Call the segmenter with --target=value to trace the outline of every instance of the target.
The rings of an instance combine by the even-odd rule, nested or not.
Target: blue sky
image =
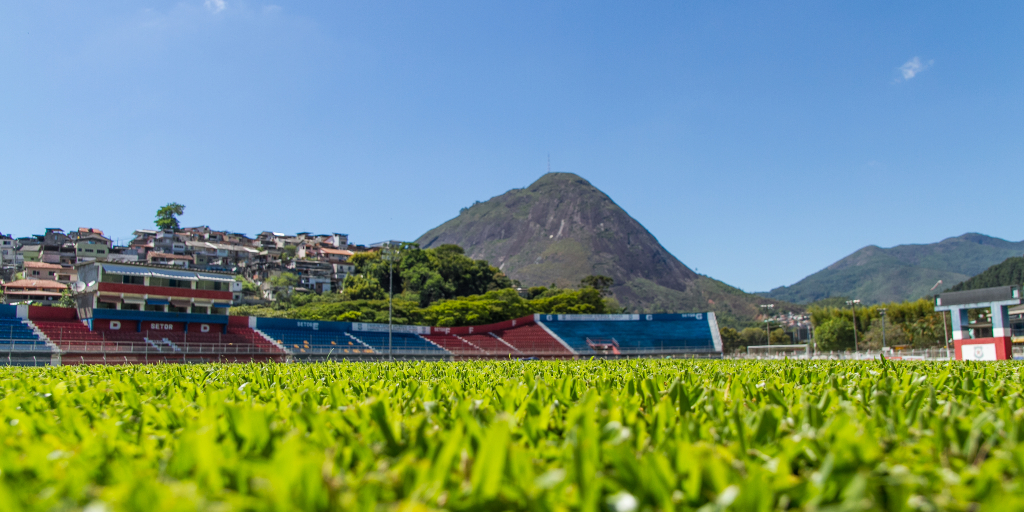
[[[181,222],[243,232],[347,232],[356,243],[415,238],[473,202],[528,185],[548,169],[578,173],[606,192],[691,268],[752,292],[792,283],[863,246],[931,242],[973,231],[1013,240],[1024,239],[1019,207],[1024,147],[1024,2],[524,2],[270,2],[218,0],[114,2],[7,2],[0,4],[0,231],[18,236],[91,225],[123,239],[135,229],[151,227],[154,210],[172,200],[188,206]]]

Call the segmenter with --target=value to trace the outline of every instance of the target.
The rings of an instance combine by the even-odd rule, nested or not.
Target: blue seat
[[[0,360],[0,364],[8,364],[25,366],[44,365],[49,364],[49,357],[44,355],[52,352],[51,347],[37,336],[34,330],[20,319],[9,317],[0,317]],[[32,353],[37,351],[43,359],[41,362],[26,353]],[[1,308],[0,313],[4,312]]]
[[[391,349],[397,351],[413,351],[439,353],[443,354],[448,352],[418,335],[406,333],[394,332],[392,334]],[[372,347],[380,352],[386,352],[388,349],[388,333],[374,332],[352,332],[351,334],[367,345]]]
[[[579,353],[593,353],[586,339],[603,340],[613,339],[618,343],[620,351],[715,351],[712,336],[708,321],[665,321],[625,320],[623,321],[552,321],[542,322],[552,331]]]
[[[329,331],[321,332],[304,331],[281,329],[265,329],[259,329],[264,333],[280,343],[288,350],[297,352],[320,353],[337,352],[341,353],[357,351],[358,354],[372,349],[349,336],[346,333]]]
[[[29,341],[36,342],[40,340],[32,329],[26,324],[20,320],[15,318],[0,318],[0,343],[7,341],[13,341],[17,342],[24,341]]]

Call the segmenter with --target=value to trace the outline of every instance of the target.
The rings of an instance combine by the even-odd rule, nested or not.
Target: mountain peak
[[[486,260],[527,287],[542,286],[576,287],[588,275],[605,275],[614,278],[613,294],[629,311],[642,312],[717,310],[733,316],[752,317],[756,315],[758,298],[703,276],[699,276],[662,247],[655,237],[603,192],[578,175],[571,173],[547,173],[526,188],[515,189],[461,211],[459,216],[424,234],[416,241],[425,248],[446,244],[460,245],[471,258]]]
[[[534,188],[548,185],[579,184],[588,186],[592,186],[587,180],[576,174],[565,172],[548,172],[543,175],[527,188]]]

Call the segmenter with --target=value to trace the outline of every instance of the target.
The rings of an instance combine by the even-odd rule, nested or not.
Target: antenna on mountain
[[[550,153],[548,153],[547,172],[549,173],[551,172]]]

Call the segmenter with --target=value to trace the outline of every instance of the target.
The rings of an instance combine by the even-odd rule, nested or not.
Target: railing
[[[238,343],[199,343],[195,342],[175,343],[175,347],[161,343],[161,339],[141,340],[85,340],[63,339],[54,341],[63,353],[93,353],[155,355],[167,356],[214,355],[220,354],[231,355],[283,355],[279,352],[271,351],[255,345]]]
[[[395,349],[390,352],[382,351],[355,353],[346,353],[338,349],[311,350],[307,348],[305,352],[289,349],[292,359],[298,361],[346,360],[385,360],[389,359],[402,360],[501,360],[568,359],[626,359],[649,358],[720,358],[722,353],[707,351],[677,350],[654,351],[648,350],[620,350],[618,354],[610,352],[602,353],[571,354],[564,351],[490,352],[459,352],[453,353],[436,350]]]
[[[769,360],[796,359],[831,360],[878,360],[883,354],[881,350],[853,352],[841,351],[813,352],[807,353],[803,351],[793,352],[760,353],[752,354],[743,353],[725,354],[723,358],[734,359]],[[948,351],[944,348],[917,349],[894,351],[889,350],[884,353],[885,359],[906,360],[945,360],[956,359],[952,347]],[[1023,346],[1020,354],[1024,354]]]
[[[39,366],[50,364],[52,356],[52,350],[43,340],[15,338],[11,336],[7,338],[0,338],[0,365]]]

